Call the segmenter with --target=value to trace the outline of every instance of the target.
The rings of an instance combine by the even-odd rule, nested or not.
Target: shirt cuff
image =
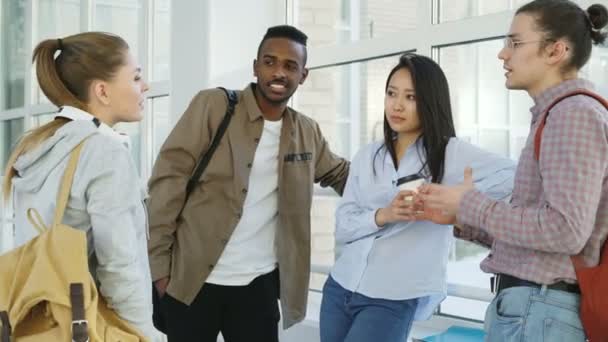
[[[472,190],[465,193],[460,202],[457,218],[457,222],[462,225],[468,225],[477,228],[484,228],[482,224],[484,221],[484,214],[487,208],[492,204],[493,200],[476,190]]]
[[[386,226],[378,226],[376,222],[376,213],[381,209],[377,209],[375,210],[371,210],[369,214],[369,219],[367,220],[369,223],[369,227],[370,227],[374,228],[370,230],[370,233],[376,232]]]

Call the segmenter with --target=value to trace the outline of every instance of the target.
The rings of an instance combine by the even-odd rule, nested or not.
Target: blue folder
[[[469,328],[456,326],[453,326],[448,329],[440,334],[426,337],[420,340],[413,339],[415,341],[430,342],[483,342],[485,334],[483,330],[473,328]]]

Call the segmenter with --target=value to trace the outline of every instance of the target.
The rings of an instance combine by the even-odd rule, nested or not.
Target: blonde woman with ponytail
[[[156,340],[158,335],[152,324],[151,282],[147,251],[147,219],[143,200],[146,194],[129,151],[128,138],[111,129],[118,122],[135,122],[141,120],[143,104],[148,86],[141,76],[141,70],[124,40],[116,35],[98,32],[86,32],[59,39],[44,40],[34,49],[33,56],[39,85],[46,96],[59,110],[54,120],[25,134],[22,138],[9,159],[3,189],[6,201],[13,195],[17,231],[15,233],[17,245],[21,245],[37,235],[27,222],[26,211],[29,207],[37,208],[45,222],[52,222],[58,188],[72,149],[88,136],[81,153],[64,218],[64,224],[86,231],[89,255],[89,267],[103,297],[114,310],[151,340]]]

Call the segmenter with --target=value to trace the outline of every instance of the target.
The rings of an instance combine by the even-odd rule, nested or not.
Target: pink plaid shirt
[[[543,284],[551,284],[561,280],[574,282],[576,278],[569,256],[582,252],[588,266],[598,265],[601,246],[608,234],[608,112],[597,100],[581,95],[564,99],[552,109],[543,132],[539,163],[534,158],[534,134],[544,112],[551,102],[560,96],[579,88],[593,90],[593,85],[586,80],[574,79],[562,83],[545,91],[534,99],[536,105],[531,108],[532,116],[531,130],[520,158],[515,178],[514,189],[510,203],[495,201],[477,191],[469,191],[462,200],[457,221],[467,226],[461,237],[492,244],[491,252],[481,265],[482,270],[488,273],[505,273],[527,280]]]

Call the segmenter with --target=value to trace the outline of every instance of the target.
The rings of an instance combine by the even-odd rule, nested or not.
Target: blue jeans
[[[374,299],[346,290],[336,282],[330,276],[324,285],[320,316],[320,332],[321,342],[405,342],[411,328],[418,299],[398,300]]]
[[[585,342],[585,336],[579,316],[580,298],[578,294],[544,288],[522,287],[513,287],[501,291],[490,304],[487,309],[485,319],[486,342],[580,342]]]

